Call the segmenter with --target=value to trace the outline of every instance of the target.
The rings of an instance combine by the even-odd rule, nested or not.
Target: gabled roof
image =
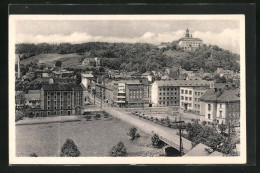
[[[200,99],[201,101],[218,102],[235,102],[240,101],[240,97],[239,95],[240,91],[239,88],[234,89],[228,88],[230,89],[221,88],[215,89],[209,89],[202,95]]]
[[[188,38],[184,37],[184,38],[179,39],[179,41],[202,41],[202,40],[198,38],[194,38],[190,37]]]
[[[25,94],[25,99],[28,100],[40,100],[40,94]]]

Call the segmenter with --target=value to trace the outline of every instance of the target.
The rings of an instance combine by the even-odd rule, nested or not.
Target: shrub
[[[30,156],[31,157],[37,157],[39,156],[35,153],[31,153]]]
[[[123,142],[121,141],[115,146],[113,146],[109,153],[110,156],[115,157],[122,156],[126,156],[127,154],[126,148]]]
[[[101,117],[102,116],[98,113],[97,113],[94,118],[96,120],[100,119]]]
[[[152,145],[153,146],[157,148],[161,148],[163,145],[163,141],[160,140],[158,135],[156,134],[154,134],[151,139]]]
[[[154,120],[159,121],[159,119],[157,118]]]
[[[203,125],[205,126],[207,123],[206,121],[203,121],[202,124]]]
[[[108,113],[105,112],[104,114],[104,118],[108,118]]]
[[[131,138],[129,139],[133,140],[138,139],[140,136],[141,135],[137,133],[137,129],[135,127],[132,127],[129,129],[129,133],[127,133]]]
[[[221,134],[224,134],[227,128],[227,126],[226,125],[222,123],[223,124],[219,124],[218,127],[219,131],[220,129]]]
[[[92,117],[91,115],[87,115],[86,117],[85,115],[85,119],[88,121],[90,121]]]
[[[73,140],[69,139],[67,139],[65,143],[63,145],[61,149],[61,153],[60,156],[63,157],[76,157],[80,156],[80,152],[77,147]]]

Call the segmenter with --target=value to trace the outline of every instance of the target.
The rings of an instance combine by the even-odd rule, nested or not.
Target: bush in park
[[[69,139],[67,139],[65,143],[63,145],[61,149],[61,151],[60,156],[63,157],[76,157],[80,156],[80,152],[77,147],[73,140]]]
[[[92,117],[91,115],[87,115],[86,117],[85,115],[85,119],[88,121],[90,121]]]
[[[121,140],[117,145],[113,146],[109,153],[110,156],[115,157],[121,156],[122,158],[122,156],[126,156],[127,154],[126,148],[123,142]]]
[[[96,119],[94,120],[97,120],[101,118],[101,115],[97,113],[94,118]]]
[[[203,121],[202,124],[203,125],[205,126],[207,123],[206,121]]]
[[[135,127],[131,127],[129,130],[129,132],[128,134],[127,132],[128,136],[132,137],[130,138],[132,141],[139,138],[141,136],[139,135],[141,134],[137,133],[137,129]]]

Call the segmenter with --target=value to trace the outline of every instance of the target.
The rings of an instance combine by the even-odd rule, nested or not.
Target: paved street
[[[126,112],[118,108],[108,107],[107,104],[102,103],[102,109],[115,117],[127,122],[137,127],[141,130],[145,132],[150,134],[155,133],[159,134],[161,137],[165,138],[176,145],[179,145],[179,136],[176,134],[178,130],[177,129],[173,129],[156,124],[149,121],[148,121],[129,115],[129,112]],[[186,151],[191,149],[192,147],[191,141],[190,141],[186,139],[182,138],[183,145],[183,149],[186,150]],[[97,99],[96,97],[96,105],[99,106],[100,106],[100,99]],[[90,96],[91,101],[93,101],[93,98]]]

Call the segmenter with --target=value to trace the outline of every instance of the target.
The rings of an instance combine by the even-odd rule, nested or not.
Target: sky
[[[136,43],[134,42],[150,43],[158,45],[162,42],[170,42],[179,39],[184,36],[186,30],[188,27],[193,37],[201,38],[205,44],[217,45],[222,48],[226,49],[239,54],[240,44],[240,26],[238,20],[16,20],[15,25],[16,43],[58,43],[67,42],[72,43],[95,42],[119,42]]]

